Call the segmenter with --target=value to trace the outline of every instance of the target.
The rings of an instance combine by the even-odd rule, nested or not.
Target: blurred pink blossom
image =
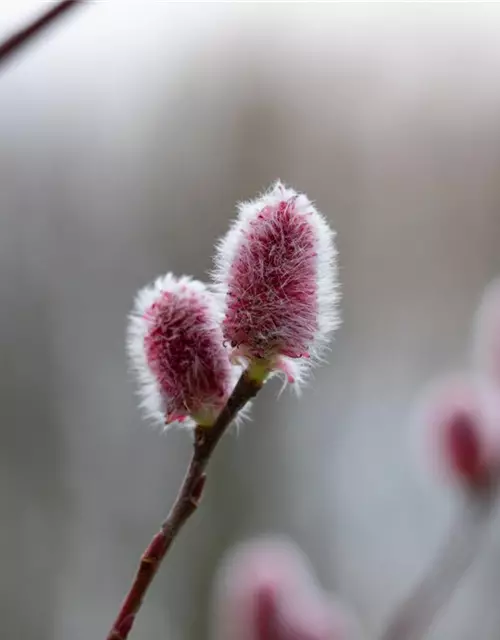
[[[500,473],[500,391],[486,379],[477,376],[455,375],[444,379],[435,384],[425,395],[422,401],[422,419],[427,428],[428,440],[434,460],[440,470],[450,477],[459,479],[469,486],[481,486],[493,480]]]
[[[345,640],[349,638],[350,620],[346,612],[320,589],[314,579],[307,560],[297,548],[288,542],[277,539],[264,539],[244,544],[238,547],[223,564],[217,584],[214,618],[214,640],[313,640]]]

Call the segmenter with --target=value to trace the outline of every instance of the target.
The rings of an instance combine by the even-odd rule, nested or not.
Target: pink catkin
[[[304,194],[300,194],[278,182],[258,199],[240,204],[238,217],[217,247],[215,278],[225,306],[225,315],[223,325],[224,338],[232,345],[234,355],[251,360],[267,361],[271,369],[281,369],[291,379],[300,374],[296,362],[300,359],[302,365],[320,358],[332,332],[338,324],[336,251],[333,242],[334,234],[323,217]]]
[[[223,406],[231,389],[232,373],[227,351],[224,347],[219,315],[214,297],[202,284],[187,278],[176,279],[170,273],[139,293],[129,329],[129,353],[139,375],[146,407],[151,414],[160,414],[165,422],[183,422],[193,417],[212,420]]]
[[[227,308],[224,324],[224,336],[235,347],[244,344],[249,354],[259,358],[266,358],[278,353],[293,358],[305,356],[317,330],[318,305],[315,262],[317,245],[313,230],[306,217],[296,215],[294,197],[281,202],[276,207],[266,206],[250,222],[239,251],[232,265],[229,279]]]
[[[457,479],[472,487],[483,485],[497,475],[500,469],[500,392],[486,380],[472,377],[453,376],[439,383],[424,401],[423,405],[425,422],[427,426],[433,453],[439,458],[440,465],[450,477]]]
[[[483,449],[484,444],[482,440],[480,431],[473,416],[463,412],[450,416],[445,436],[447,452],[453,472],[459,476],[474,484],[482,484],[488,476]]]
[[[351,626],[347,616],[338,605],[326,598],[315,582],[301,553],[293,546],[277,539],[242,545],[227,562],[219,578],[215,614],[214,640],[233,640],[237,637],[241,640],[347,640]]]

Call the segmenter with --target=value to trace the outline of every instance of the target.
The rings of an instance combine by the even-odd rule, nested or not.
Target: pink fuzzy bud
[[[218,590],[216,598],[214,640],[313,640],[347,640],[351,625],[348,616],[341,610],[340,606],[330,602],[316,584],[304,556],[291,544],[278,540],[269,540],[245,544],[236,550],[224,564],[218,583]]]
[[[336,306],[338,301],[336,255],[333,232],[324,218],[316,209],[307,197],[278,182],[258,199],[240,204],[237,218],[227,234],[219,243],[215,261],[215,278],[225,303],[224,336],[234,350],[233,354],[262,364],[265,370],[282,370],[292,382],[311,361],[319,358],[327,345],[330,335],[339,322]]]
[[[485,381],[460,377],[453,377],[436,386],[424,401],[425,420],[429,430],[431,444],[449,475],[462,481],[468,486],[475,488],[483,486],[498,476],[500,469],[500,392]]]
[[[202,283],[186,277],[177,279],[170,273],[139,291],[128,329],[128,349],[132,364],[139,378],[142,404],[148,415],[164,423],[181,422],[211,424],[224,405],[232,388],[233,375],[227,351],[224,346],[220,322],[221,316],[215,297]]]
[[[500,386],[500,279],[494,281],[486,288],[478,311],[476,317],[476,323],[474,341],[476,361],[478,368],[492,378],[496,384]]]

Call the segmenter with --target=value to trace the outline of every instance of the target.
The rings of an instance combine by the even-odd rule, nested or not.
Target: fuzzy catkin
[[[221,325],[221,314],[215,297],[204,284],[188,277],[177,278],[169,273],[139,291],[129,323],[127,345],[131,363],[138,377],[142,406],[148,416],[163,424],[182,422],[191,427],[196,422],[211,422],[224,406],[234,383],[234,375],[227,350],[224,346]]]
[[[333,331],[339,325],[337,271],[334,232],[306,195],[297,192],[278,182],[259,198],[239,204],[237,218],[226,235],[218,244],[215,260],[214,278],[224,306],[223,332],[235,355],[251,360],[265,361],[272,369],[283,369],[290,379],[299,379],[309,365],[321,359]]]

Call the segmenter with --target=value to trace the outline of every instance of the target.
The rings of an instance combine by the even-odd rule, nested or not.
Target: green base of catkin
[[[260,384],[264,383],[270,372],[272,368],[271,362],[267,359],[255,359],[250,362],[246,372],[249,379],[256,382]]]
[[[196,423],[198,427],[208,428],[212,427],[216,420],[218,416],[218,414],[214,412],[201,412],[196,414],[192,414],[192,418]]]

